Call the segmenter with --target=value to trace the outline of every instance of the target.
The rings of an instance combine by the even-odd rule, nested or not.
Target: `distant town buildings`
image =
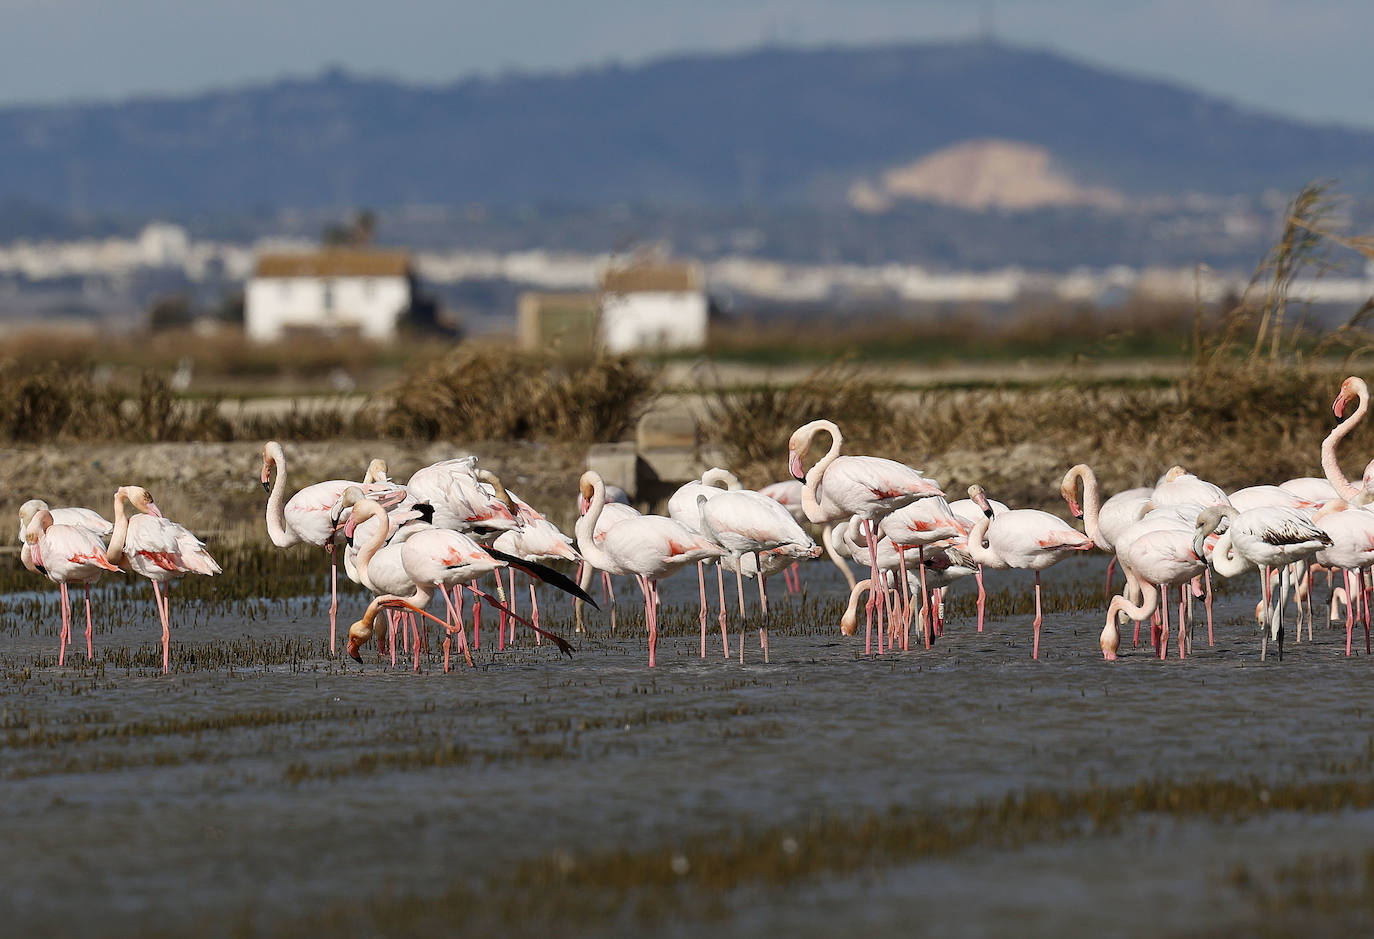
[[[410,257],[406,252],[339,248],[308,252],[263,254],[246,288],[244,312],[246,335],[256,341],[273,341],[290,332],[315,331],[333,334],[355,332],[363,338],[379,341],[391,340],[413,297]]]
[[[695,263],[641,260],[605,266],[598,277],[599,290],[576,292],[525,292],[519,297],[517,331],[522,348],[576,355],[599,349],[615,353],[698,349],[705,345],[709,305],[701,267]]]

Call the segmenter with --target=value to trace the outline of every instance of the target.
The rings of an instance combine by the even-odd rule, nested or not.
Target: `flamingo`
[[[1083,519],[1085,531],[1097,547],[1115,555],[1115,544],[1118,536],[1147,512],[1152,490],[1145,486],[1122,491],[1102,502],[1096,475],[1089,465],[1081,463],[1070,468],[1062,479],[1060,489],[1061,497],[1068,503],[1072,516]],[[1110,597],[1111,590],[1112,568],[1117,561],[1114,555],[1108,566],[1106,594]],[[1083,498],[1081,504],[1077,498],[1080,481],[1082,485]]]
[[[261,483],[269,495],[266,511],[266,525],[270,539],[275,546],[283,548],[302,542],[324,548],[331,554],[330,655],[336,654],[336,629],[338,600],[337,587],[338,563],[333,548],[335,529],[334,509],[344,490],[359,483],[350,480],[332,479],[305,487],[286,500],[287,462],[282,445],[274,440],[264,445],[261,472]],[[399,488],[386,481],[386,463],[376,458],[369,466],[363,485],[371,492],[396,497]],[[275,468],[277,476],[273,482],[271,471]]]
[[[1312,502],[1321,503],[1340,498],[1335,488],[1327,479],[1319,477],[1295,477],[1280,484],[1279,488]]]
[[[1370,654],[1370,639],[1369,592],[1364,586],[1364,571],[1374,564],[1374,513],[1340,500],[1331,500],[1313,516],[1314,523],[1331,538],[1332,543],[1316,552],[1314,559],[1321,565],[1342,571],[1345,582],[1347,631],[1346,656],[1351,655],[1355,607],[1362,607],[1366,637],[1366,654]]]
[[[1160,643],[1160,658],[1166,657],[1168,638],[1167,611],[1167,586],[1187,583],[1203,571],[1206,565],[1192,543],[1192,531],[1186,528],[1170,527],[1143,532],[1118,549],[1122,567],[1139,586],[1142,596],[1140,603],[1132,604],[1125,594],[1114,598],[1109,605],[1104,629],[1100,637],[1100,646],[1106,661],[1116,661],[1119,644],[1117,617],[1122,614],[1138,621],[1151,617],[1157,608],[1164,611],[1164,627]],[[1184,658],[1186,646],[1185,600],[1181,598],[1179,609],[1179,656]],[[1166,602],[1160,603],[1160,590],[1165,590]]]
[[[572,539],[544,516],[513,493],[509,493],[517,508],[517,516],[523,524],[521,528],[502,532],[493,543],[493,547],[504,553],[533,562],[549,562],[563,560],[578,563],[582,559],[573,546]],[[535,584],[531,578],[530,591],[532,623],[537,627],[540,621]],[[514,601],[514,570],[511,574],[511,600]],[[510,635],[514,636],[514,622]]]
[[[657,581],[702,558],[719,557],[725,552],[719,546],[678,522],[664,516],[649,515],[626,518],[609,529],[598,546],[592,536],[606,503],[603,479],[594,471],[586,471],[579,480],[579,494],[586,507],[575,527],[579,549],[589,562],[602,570],[635,575],[644,594],[650,668],[655,667],[657,638]]]
[[[68,583],[82,583],[85,593],[87,659],[93,658],[93,630],[90,599],[90,584],[100,578],[105,571],[120,571],[108,558],[103,541],[89,529],[79,525],[55,523],[53,511],[43,508],[34,513],[25,531],[25,543],[29,550],[29,559],[34,568],[60,586],[62,623],[59,644],[58,666],[64,665],[65,649],[70,640],[70,609]]]
[[[136,486],[123,486],[114,495],[114,527],[107,551],[107,559],[114,564],[127,566],[129,570],[151,581],[162,625],[162,654],[164,675],[169,672],[170,615],[170,597],[163,597],[160,585],[190,573],[213,576],[221,572],[221,568],[206,550],[205,545],[187,528],[163,517],[147,490]],[[126,515],[126,503],[146,514]]]
[[[31,499],[22,504],[19,509],[20,522],[18,539],[21,543],[26,541],[25,532],[33,518],[40,511],[50,511],[54,524],[80,527],[88,530],[102,540],[108,537],[113,529],[113,524],[93,510],[82,507],[65,507],[51,508],[47,502],[39,499]]]
[[[704,534],[701,525],[701,514],[698,504],[699,498],[709,499],[725,491],[740,491],[740,482],[734,474],[720,467],[712,467],[704,472],[699,480],[690,481],[679,487],[669,499],[667,504],[668,516],[694,531]],[[699,616],[701,638],[700,647],[700,657],[705,658],[707,622],[708,615],[705,580],[705,559],[697,563],[700,611]],[[720,599],[720,622],[724,655],[728,658],[728,639],[726,633],[726,614],[724,600],[722,567],[717,565],[718,592]],[[736,567],[737,578],[740,570]]]
[[[433,524],[437,527],[455,530],[479,537],[490,535],[519,527],[515,505],[495,474],[476,466],[477,458],[472,456],[435,463],[415,471],[406,484],[406,489],[415,499],[434,506],[435,512]]]
[[[717,493],[712,499],[702,492],[696,496],[700,531],[725,550],[734,561],[741,618],[744,614],[741,560],[744,555],[754,555],[759,587],[762,615],[767,616],[764,552],[784,555],[788,561],[797,556],[818,557],[821,550],[784,507],[774,500],[757,492],[741,490]],[[765,664],[769,661],[766,624],[760,627],[760,643],[764,653]],[[741,663],[744,655],[744,640],[741,632],[740,645]],[[705,617],[701,620],[703,649],[705,638]]]
[[[1151,507],[1159,507],[1181,503],[1194,503],[1206,506],[1222,506],[1229,505],[1228,497],[1221,488],[1188,472],[1182,466],[1174,465],[1158,481],[1151,494]]]
[[[1357,376],[1350,376],[1343,381],[1337,396],[1333,402],[1332,409],[1338,419],[1344,418],[1325,438],[1321,446],[1321,461],[1326,480],[1336,492],[1337,497],[1360,504],[1367,502],[1374,493],[1374,459],[1367,465],[1360,486],[1353,485],[1340,468],[1336,451],[1340,442],[1363,421],[1369,407],[1369,391],[1366,382]],[[1355,411],[1344,419],[1345,410],[1353,398],[1358,402]]]
[[[803,509],[809,521],[819,524],[833,522],[852,515],[862,519],[871,554],[876,556],[877,533],[874,526],[877,519],[920,498],[944,495],[938,484],[913,468],[892,460],[866,456],[840,456],[843,440],[837,424],[822,419],[812,421],[795,430],[789,440],[789,470],[794,478],[805,483],[802,495]],[[883,646],[883,612],[885,605],[881,590],[870,593],[867,611],[865,654],[871,653],[871,624],[875,607],[879,616],[879,654]],[[831,438],[831,446],[825,455],[803,474],[803,461],[817,432],[826,432]],[[880,578],[877,569],[871,568],[871,579],[876,581]]]
[[[955,514],[943,496],[935,496],[914,502],[885,516],[878,524],[879,531],[897,548],[902,575],[900,579],[905,606],[903,621],[910,621],[910,594],[906,568],[905,549],[917,547],[923,609],[930,603],[926,580],[925,548],[929,546],[954,539],[965,539],[972,527],[971,523]],[[926,648],[930,648],[932,636],[928,629],[925,633]]]
[[[1035,575],[1035,601],[1034,638],[1032,658],[1037,659],[1042,621],[1041,571],[1078,552],[1091,549],[1094,545],[1090,538],[1050,513],[1029,509],[1016,509],[994,517],[982,487],[975,485],[969,487],[969,497],[977,504],[984,507],[984,517],[978,521],[968,537],[968,553],[977,563],[1033,571]]]
[[[1211,506],[1197,517],[1193,552],[1203,555],[1203,538],[1217,529],[1225,518],[1230,522],[1211,553],[1212,566],[1224,576],[1231,577],[1252,567],[1260,567],[1262,574],[1263,599],[1266,628],[1262,630],[1261,659],[1266,658],[1268,639],[1276,640],[1281,660],[1283,645],[1282,612],[1287,600],[1290,564],[1310,559],[1321,548],[1332,544],[1332,538],[1300,511],[1279,507],[1265,507],[1238,512],[1231,506]],[[1271,603],[1270,569],[1280,568],[1280,599],[1277,605]]]
[[[1119,559],[1131,552],[1131,547],[1138,538],[1151,533],[1162,531],[1186,532],[1191,536],[1198,516],[1206,507],[1195,503],[1177,503],[1152,509],[1135,522],[1116,534],[1114,548]],[[1123,563],[1123,572],[1126,576],[1126,583],[1121,596],[1128,598],[1135,596],[1137,604],[1144,602],[1140,579],[1133,570]],[[1206,580],[1206,600],[1209,646],[1214,644],[1211,598],[1211,584],[1209,574]],[[1163,650],[1159,643],[1160,632],[1152,630],[1152,641],[1157,649]],[[1141,619],[1137,619],[1133,644],[1139,646],[1139,627]],[[1216,535],[1208,540],[1214,543]]]

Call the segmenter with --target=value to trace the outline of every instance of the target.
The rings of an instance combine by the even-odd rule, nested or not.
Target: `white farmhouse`
[[[393,338],[401,317],[412,304],[413,292],[410,259],[406,252],[351,249],[328,249],[317,252],[266,254],[259,257],[256,272],[245,290],[245,332],[254,341],[273,341],[292,331],[316,331],[335,334],[354,332],[367,339],[385,341]]]
[[[706,342],[708,305],[700,266],[690,263],[657,263],[643,262],[620,268],[608,268],[601,276],[600,333],[603,348],[612,353],[701,348]]]

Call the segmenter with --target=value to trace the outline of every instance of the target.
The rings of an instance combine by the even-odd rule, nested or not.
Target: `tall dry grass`
[[[387,435],[420,438],[554,440],[575,440],[587,443],[615,440],[629,434],[656,394],[656,372],[644,363],[628,357],[607,355],[584,361],[569,361],[542,355],[487,348],[460,348],[447,358],[415,371],[394,391],[393,403],[382,418],[382,429]]]

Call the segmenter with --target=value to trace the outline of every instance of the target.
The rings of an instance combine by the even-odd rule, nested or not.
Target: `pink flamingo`
[[[909,583],[906,573],[906,549],[917,547],[921,588],[921,605],[924,610],[929,607],[929,591],[927,585],[926,547],[955,539],[964,540],[972,528],[971,523],[955,514],[942,495],[919,500],[889,514],[878,523],[879,530],[898,550],[901,572],[900,582],[904,605],[903,616],[904,622],[909,622],[911,613]],[[926,649],[931,648],[932,630],[925,630]]]
[[[1180,503],[1199,504],[1203,506],[1224,506],[1230,504],[1227,494],[1219,487],[1188,472],[1181,466],[1174,465],[1160,478],[1151,494],[1151,507],[1161,507]]]
[[[437,462],[416,471],[405,485],[411,496],[434,507],[433,525],[476,536],[491,535],[519,527],[515,505],[495,474],[476,466],[476,456]]]
[[[1279,507],[1266,507],[1240,512],[1229,506],[1211,506],[1197,517],[1193,549],[1200,556],[1204,553],[1203,540],[1220,526],[1222,519],[1229,519],[1228,527],[1218,540],[1210,555],[1211,564],[1222,576],[1232,577],[1255,566],[1261,569],[1264,617],[1269,621],[1262,630],[1261,660],[1267,656],[1267,643],[1271,638],[1277,642],[1281,660],[1283,647],[1282,611],[1287,599],[1290,580],[1289,565],[1307,561],[1322,548],[1332,544],[1332,538],[1300,511]],[[1280,598],[1277,604],[1272,603],[1270,570],[1280,568]]]
[[[605,505],[604,484],[599,474],[588,470],[579,480],[579,493],[587,508],[576,524],[578,545],[585,558],[599,569],[632,574],[637,578],[644,596],[650,667],[655,667],[657,638],[657,581],[703,558],[718,557],[724,553],[720,547],[694,531],[667,517],[650,515],[627,518],[610,528],[599,546],[593,541],[593,532]]]
[[[789,440],[789,469],[794,478],[804,482],[802,499],[805,515],[812,523],[823,524],[854,516],[861,518],[872,556],[876,556],[877,535],[875,525],[877,519],[920,498],[944,495],[937,483],[910,467],[892,460],[865,456],[840,456],[843,440],[837,425],[824,419],[809,422],[793,432]],[[865,655],[871,652],[872,617],[876,608],[879,618],[879,654],[883,651],[883,612],[886,604],[881,591],[870,592],[867,613]],[[803,460],[817,432],[826,432],[831,438],[831,445],[826,454],[807,471],[803,473]],[[872,581],[880,580],[875,566],[870,572]]]
[[[986,505],[986,496],[981,486],[974,485],[969,488],[970,498],[977,504],[986,506],[984,518],[978,521],[968,537],[968,554],[980,564],[1035,571],[1035,606],[1033,658],[1037,659],[1042,622],[1041,571],[1078,552],[1092,549],[1093,541],[1054,515],[1036,510],[1024,509],[1013,510],[993,517],[991,507]]]
[[[667,505],[668,516],[692,530],[703,534],[698,498],[709,499],[725,491],[740,491],[740,482],[734,474],[720,467],[712,467],[704,472],[699,480],[689,481],[677,489],[669,499]],[[700,657],[705,659],[708,611],[705,580],[705,560],[697,562],[699,589]],[[728,659],[728,644],[725,639],[726,621],[723,594],[723,574],[721,565],[717,565],[718,592],[721,598],[720,621],[725,654]]]
[[[270,539],[275,546],[283,548],[302,542],[327,549],[331,556],[330,655],[336,654],[336,627],[338,602],[337,583],[337,557],[334,551],[335,521],[333,515],[335,506],[346,488],[358,485],[357,481],[333,479],[305,487],[286,500],[287,462],[281,443],[270,441],[264,446],[260,481],[269,495],[266,511],[266,524]],[[386,480],[386,464],[380,460],[373,460],[364,481],[364,487],[374,493],[386,493],[397,498],[404,493]],[[275,483],[272,478],[274,467],[276,471]]]
[[[761,616],[767,615],[765,552],[784,553],[789,557],[817,557],[821,550],[784,507],[774,500],[757,492],[740,490],[718,493],[712,499],[702,492],[696,496],[700,531],[725,550],[734,561],[741,619],[744,615],[741,559],[746,555],[754,556],[760,596]],[[766,624],[760,626],[760,643],[766,664],[769,660]],[[704,651],[706,621],[702,618],[702,643]],[[743,663],[744,639],[741,631],[740,656]]]
[[[1374,513],[1340,500],[1331,500],[1313,516],[1314,523],[1331,538],[1332,544],[1319,549],[1314,556],[1317,563],[1342,572],[1345,584],[1347,632],[1346,655],[1350,657],[1356,608],[1362,608],[1366,641],[1366,654],[1370,654],[1370,632],[1369,591],[1364,586],[1364,571],[1374,564]]]
[[[54,523],[54,512],[41,508],[33,516],[25,532],[25,540],[32,566],[60,586],[62,623],[59,645],[58,666],[64,665],[65,648],[70,641],[70,609],[68,583],[81,583],[85,591],[86,634],[88,660],[93,657],[93,629],[90,598],[90,585],[99,579],[105,571],[120,571],[107,557],[104,544],[89,529],[77,525]]]
[[[25,543],[25,532],[29,524],[38,512],[46,510],[52,512],[53,524],[73,526],[86,529],[102,540],[108,537],[113,529],[113,524],[93,510],[82,507],[65,507],[51,508],[46,501],[34,499],[21,504],[19,511],[20,522],[18,540]]]
[[[1130,580],[1138,584],[1142,597],[1140,604],[1132,604],[1124,594],[1113,599],[1108,607],[1106,623],[1099,640],[1105,660],[1116,661],[1120,638],[1117,629],[1117,618],[1120,613],[1138,621],[1148,618],[1158,609],[1163,611],[1163,632],[1160,644],[1160,659],[1166,656],[1168,643],[1167,586],[1185,584],[1203,571],[1207,565],[1192,546],[1192,532],[1184,528],[1166,528],[1143,533],[1121,548],[1120,561]],[[1180,659],[1184,657],[1186,646],[1186,592],[1180,596],[1178,638]],[[1166,601],[1161,604],[1160,589],[1166,590]]]
[[[579,569],[578,586],[585,591],[589,587],[596,572],[602,573],[603,599],[610,603],[610,628],[613,633],[616,627],[616,610],[611,574],[625,575],[625,571],[602,567],[588,559],[586,548],[578,535],[578,548],[583,558]],[[627,503],[611,501],[609,497],[595,524],[590,536],[592,545],[599,547],[610,529],[620,521],[640,516],[640,512]],[[586,630],[582,622],[583,602],[579,597],[574,603],[576,629],[581,632]],[[586,499],[579,494],[578,516],[586,512]],[[612,563],[602,553],[597,556],[606,563]]]
[[[205,549],[205,544],[184,526],[164,518],[145,488],[125,485],[117,490],[114,497],[114,527],[107,552],[110,563],[128,566],[129,570],[151,581],[162,625],[162,654],[164,675],[169,672],[170,615],[170,597],[163,597],[160,585],[190,573],[212,576],[221,572],[221,568]],[[126,515],[125,502],[147,514]]]
[[[1145,487],[1124,490],[1102,502],[1096,475],[1089,465],[1080,463],[1069,469],[1061,482],[1060,492],[1074,517],[1083,519],[1085,531],[1097,547],[1113,555],[1108,565],[1106,595],[1111,596],[1112,567],[1116,564],[1115,547],[1119,535],[1137,521],[1149,510],[1152,489]],[[1083,493],[1081,505],[1077,497],[1080,482]]]

